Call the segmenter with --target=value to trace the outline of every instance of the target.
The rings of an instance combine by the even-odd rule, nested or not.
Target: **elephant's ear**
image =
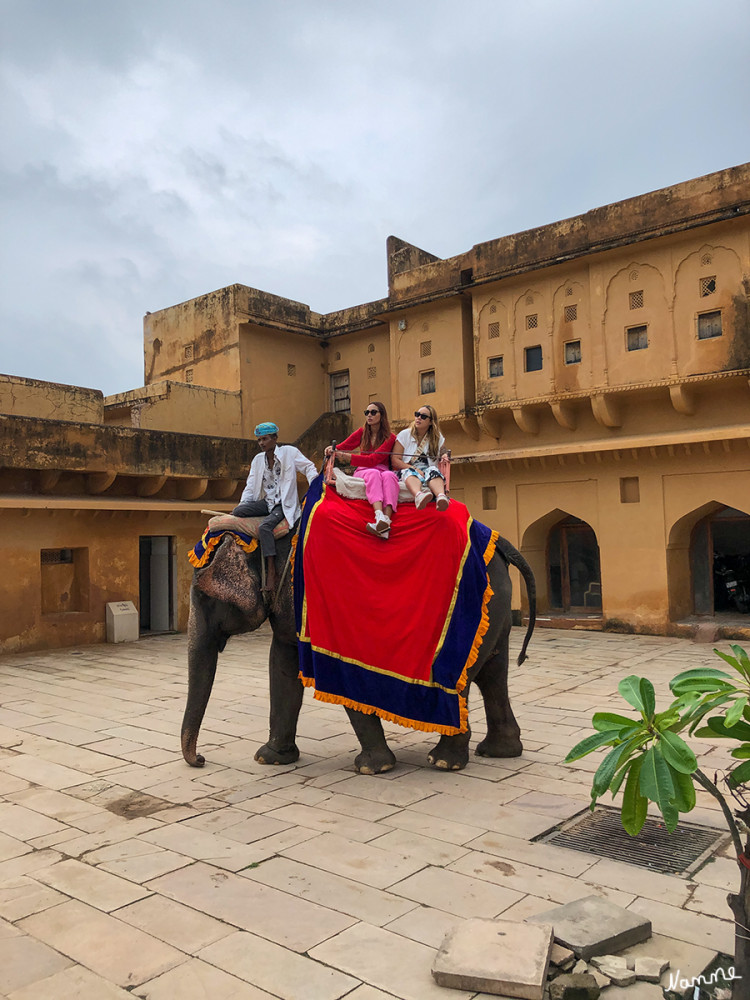
[[[194,578],[195,586],[209,597],[238,607],[243,613],[251,615],[257,610],[258,604],[262,601],[259,575],[250,567],[250,559],[231,537],[227,534],[218,546],[210,562],[205,568],[195,571]]]

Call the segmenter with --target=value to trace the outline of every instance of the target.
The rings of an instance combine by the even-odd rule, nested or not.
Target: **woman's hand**
[[[334,450],[334,446],[331,445],[326,447],[324,454],[326,458],[330,457],[332,453],[333,455]]]

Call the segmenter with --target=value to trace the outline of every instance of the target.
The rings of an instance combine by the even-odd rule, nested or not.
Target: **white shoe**
[[[389,530],[391,526],[391,519],[380,510],[375,511],[375,521],[367,524],[367,530],[376,535],[387,538]]]
[[[432,497],[431,491],[421,490],[415,498],[415,508],[418,510],[422,510],[431,501]]]
[[[438,511],[443,511],[447,510],[450,502],[448,497],[443,493],[438,495],[436,502],[436,507]]]
[[[371,522],[366,525],[366,529],[372,534],[379,538],[386,540],[388,539],[390,532],[390,527],[386,525],[382,522]]]

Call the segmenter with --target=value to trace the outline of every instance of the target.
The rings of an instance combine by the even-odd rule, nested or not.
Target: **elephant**
[[[188,633],[188,693],[181,733],[182,753],[188,765],[203,767],[206,759],[197,752],[198,735],[212,688],[219,656],[230,636],[255,630],[268,619],[273,633],[269,659],[270,713],[268,741],[254,754],[260,764],[292,764],[300,757],[295,741],[304,688],[299,676],[292,587],[287,572],[273,601],[263,597],[259,549],[248,555],[230,535],[224,535],[207,567],[195,570],[191,588]],[[511,543],[500,537],[486,571],[493,593],[487,607],[489,624],[476,661],[467,674],[467,697],[470,684],[475,682],[484,700],[487,734],[473,752],[484,757],[516,757],[523,752],[520,729],[511,708],[508,691],[509,635],[511,624],[511,583],[507,567],[514,564],[525,578],[529,607],[529,621],[517,664],[522,664],[534,628],[536,609],[535,579],[529,564]],[[387,744],[380,717],[344,707],[361,748],[354,763],[359,774],[376,774],[392,770],[397,760]],[[468,764],[470,731],[451,736],[442,735],[428,756],[428,762],[437,769],[460,770]],[[292,540],[291,534],[277,541],[277,559],[279,574],[286,563]]]

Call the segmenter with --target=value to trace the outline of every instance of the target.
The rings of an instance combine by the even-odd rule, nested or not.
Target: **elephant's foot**
[[[493,737],[489,735],[478,744],[474,752],[479,756],[502,758],[508,758],[521,756],[523,751],[523,745],[519,737],[505,737],[497,736]]]
[[[373,775],[386,772],[392,770],[397,762],[395,756],[386,745],[386,747],[378,750],[362,750],[355,759],[354,764],[358,773],[368,775]]]
[[[299,758],[299,751],[296,744],[292,744],[288,749],[280,750],[276,750],[268,742],[257,751],[254,757],[255,761],[261,764],[270,765],[285,765],[295,763]]]
[[[181,737],[181,742],[183,757],[188,764],[193,767],[203,767],[205,763],[205,757],[201,754],[197,752],[197,736],[185,730]]]
[[[463,769],[467,766],[469,758],[468,747],[468,736],[441,737],[440,741],[428,756],[428,762],[438,769],[455,771]]]

